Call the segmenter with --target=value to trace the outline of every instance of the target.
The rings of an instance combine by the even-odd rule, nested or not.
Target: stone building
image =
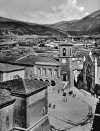
[[[47,88],[48,84],[46,82],[34,80],[32,79],[24,79],[18,78],[20,79],[16,79],[0,83],[0,92],[2,89],[2,91],[4,95],[3,96],[1,92],[0,95],[0,102],[2,99],[3,103],[2,106],[0,103],[0,115],[1,127],[0,125],[1,130],[0,131],[50,131],[50,127],[48,117],[48,98],[47,100],[48,95]],[[11,93],[12,98],[10,101],[10,94]],[[10,92],[9,94],[8,91],[7,91],[4,90],[9,90]],[[6,98],[7,100],[5,100]],[[8,99],[7,98],[8,96]]]
[[[0,89],[0,131],[8,131],[12,130],[13,126],[13,112],[15,99],[11,97],[10,92],[5,89]]]
[[[40,56],[30,55],[28,56],[27,56],[15,62],[17,63],[17,64],[21,66],[22,64],[25,68],[25,77],[33,77],[34,79],[43,80],[45,81],[46,80],[50,81],[48,82],[55,81],[57,82],[58,79],[60,79],[60,67],[59,62],[54,59],[47,56],[42,56],[38,55]]]
[[[70,85],[71,88],[74,84],[72,83],[74,83],[73,80],[73,74],[72,59],[72,44],[60,44],[59,47],[59,57],[60,71],[60,77],[62,81],[69,81]]]
[[[25,68],[25,75],[23,75],[27,78],[31,77],[35,79],[37,79],[43,81],[49,81],[51,83],[55,83],[55,84],[62,81],[69,81],[71,88],[73,85],[73,77],[72,60],[72,45],[67,43],[61,43],[63,44],[59,44],[59,55],[58,59],[54,59],[53,57],[40,55],[28,55],[23,57],[19,59],[14,62],[8,62],[11,63],[13,65],[24,66]],[[7,61],[6,62],[7,64]]]
[[[90,92],[93,92],[95,84],[95,62],[93,57],[89,55],[88,55],[84,57],[86,58],[83,64],[83,77],[84,89],[85,89]]]
[[[20,65],[25,66],[25,76],[28,77],[30,76],[36,79],[45,81],[45,80],[50,82],[54,82],[56,83],[62,81],[70,81],[70,85],[73,86],[73,77],[72,60],[72,45],[70,44],[60,44],[59,47],[59,58],[60,59],[56,60],[55,59],[48,56],[43,56],[37,55],[39,56],[31,55],[30,55],[16,61],[16,64]]]
[[[97,91],[98,90],[98,91],[100,95],[100,90],[99,92],[100,89],[98,89],[96,89],[97,87],[96,88],[97,84],[100,88],[100,59],[98,55],[97,56],[96,52],[93,52],[92,54],[91,50],[89,54],[85,56],[85,60],[83,64],[83,89],[84,89],[92,93],[96,93]]]
[[[25,74],[24,69],[25,71],[25,68],[20,66],[3,63],[0,63],[0,82],[2,82],[14,79],[17,77],[19,77],[24,78]]]

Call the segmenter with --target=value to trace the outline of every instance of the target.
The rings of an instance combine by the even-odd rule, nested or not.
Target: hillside
[[[11,19],[0,17],[0,34],[2,37],[7,35],[11,36],[12,35],[27,35],[25,34],[30,35],[46,35],[51,36],[49,35],[58,36],[66,36],[67,34],[74,35],[96,35],[100,34],[100,10],[97,11],[79,20],[66,21],[62,21],[54,24],[48,25],[40,25],[38,24],[25,22],[13,20]]]
[[[49,26],[55,29],[60,29],[65,31],[69,33],[67,34],[74,35],[96,35],[100,34],[100,10],[97,11],[85,17],[80,20],[70,21],[69,22],[67,21],[62,22],[58,23],[57,23],[50,25]]]
[[[54,24],[48,25],[47,26],[55,29],[59,29],[65,31],[70,30],[70,27],[78,21],[79,20],[74,20],[70,21],[62,21]]]
[[[55,36],[59,35],[62,36],[66,36],[66,33],[62,31],[58,30],[60,29],[54,29],[49,27],[45,27],[47,26],[31,23],[25,22],[13,20],[1,17],[0,18],[0,35],[4,36],[5,35],[13,35],[13,34],[17,35],[21,35],[25,34],[24,35],[26,34],[31,35],[35,34],[36,35],[57,35]]]

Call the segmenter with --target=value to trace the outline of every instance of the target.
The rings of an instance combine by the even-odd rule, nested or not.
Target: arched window
[[[54,73],[54,77],[57,77],[58,75],[57,69],[55,69]]]
[[[63,48],[63,56],[66,56],[66,50],[67,49]]]
[[[46,76],[46,69],[43,69],[43,76]]]
[[[52,70],[50,69],[48,69],[48,76],[49,78],[52,77]]]
[[[41,74],[41,71],[39,67],[38,69],[38,76],[42,75]]]

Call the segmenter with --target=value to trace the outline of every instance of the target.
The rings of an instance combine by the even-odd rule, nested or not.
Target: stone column
[[[74,86],[74,79],[73,76],[74,78],[73,69],[72,62],[72,58],[69,58],[70,64],[69,69],[70,67],[70,88]]]
[[[43,73],[41,72],[43,71],[41,66],[40,71],[40,75],[41,77]]]
[[[83,65],[83,83],[84,87],[82,88],[87,89],[87,85],[86,78],[86,66],[84,62]]]
[[[97,83],[97,58],[95,56],[95,83]]]
[[[54,68],[52,68],[51,72],[52,70],[52,77],[54,77]]]

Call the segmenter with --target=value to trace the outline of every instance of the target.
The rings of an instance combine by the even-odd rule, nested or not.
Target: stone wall
[[[27,119],[26,118],[26,98],[16,97],[15,96],[16,100],[14,106],[14,115],[13,113],[14,121],[14,126],[17,127],[21,127],[26,128],[27,127],[26,124]]]
[[[29,97],[28,99],[27,97],[27,127],[31,126],[41,119],[41,118],[47,114],[47,105],[48,107],[47,102],[47,98],[45,97],[47,97],[45,93],[45,90],[44,90],[36,94],[34,94],[34,95]]]
[[[0,110],[0,131],[10,131],[13,127],[13,104],[8,106],[7,106],[1,109]]]

